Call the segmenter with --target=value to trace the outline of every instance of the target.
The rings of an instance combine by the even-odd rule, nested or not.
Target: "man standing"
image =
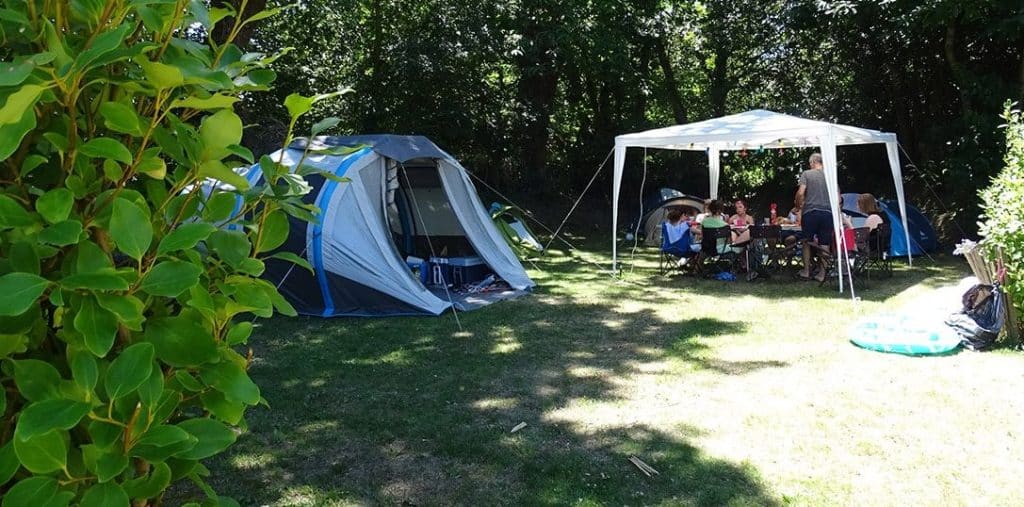
[[[794,201],[796,206],[802,209],[801,225],[804,241],[803,252],[804,268],[798,274],[799,278],[810,279],[812,275],[811,268],[811,249],[809,242],[815,241],[823,250],[825,255],[829,254],[830,246],[834,236],[832,215],[825,176],[823,169],[821,153],[813,153],[809,159],[810,169],[802,173],[799,179],[799,185]],[[819,281],[823,281],[825,276],[824,261],[819,264],[820,270],[813,276]]]

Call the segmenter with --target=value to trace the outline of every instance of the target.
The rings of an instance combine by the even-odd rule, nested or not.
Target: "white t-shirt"
[[[878,225],[882,224],[883,220],[880,215],[876,214],[870,214],[865,221],[865,226],[872,230],[876,229]]]

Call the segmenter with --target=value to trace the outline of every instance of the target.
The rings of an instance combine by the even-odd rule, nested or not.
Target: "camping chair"
[[[815,242],[807,243],[811,246],[812,257],[818,259],[819,263],[824,264],[825,276],[818,286],[823,286],[839,276],[839,270],[841,269],[848,285],[855,287],[858,281],[857,268],[859,256],[857,241],[858,230],[862,230],[862,234],[866,234],[867,228],[851,229],[844,230],[845,248],[842,252],[838,264],[834,250],[830,249],[827,251]]]
[[[732,271],[738,256],[732,249],[732,232],[730,226],[722,227],[702,227],[702,234],[700,255],[695,263],[696,268],[700,274],[706,277],[714,276],[725,271]]]
[[[879,273],[885,277],[891,277],[893,273],[891,256],[889,255],[891,243],[891,226],[887,223],[881,223],[869,235],[869,253],[865,265],[865,271],[870,278],[870,270],[877,269]]]
[[[779,225],[753,225],[749,228],[751,240],[751,244],[746,251],[746,263],[748,267],[748,279],[751,271],[756,271],[758,275],[767,276],[781,269],[782,264],[787,261],[786,254],[786,247],[781,238],[782,229]]]
[[[669,243],[667,222],[661,223],[661,234],[662,238],[660,250],[660,259],[659,270],[662,275],[666,274],[674,270],[684,272],[691,270],[693,265],[692,258],[698,254],[690,249],[691,237],[691,231],[689,230],[679,239],[673,243]],[[683,259],[691,259],[691,262],[683,264],[679,263]]]

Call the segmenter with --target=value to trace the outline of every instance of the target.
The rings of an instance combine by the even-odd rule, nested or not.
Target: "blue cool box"
[[[471,257],[432,257],[427,261],[428,269],[421,271],[421,280],[427,285],[439,285],[443,282],[437,278],[439,273],[446,284],[460,285],[479,281],[485,278],[491,271],[481,257],[473,256]]]

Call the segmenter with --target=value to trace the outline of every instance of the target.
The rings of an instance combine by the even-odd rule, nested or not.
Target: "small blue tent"
[[[908,203],[906,206],[909,235],[911,243],[909,253],[913,255],[919,255],[937,250],[939,246],[936,231],[930,222],[919,210]],[[908,252],[908,247],[897,202],[893,200],[878,199],[878,204],[885,214],[892,229],[890,253],[891,257],[907,256]],[[864,216],[857,203],[858,193],[843,193],[843,210],[855,216]]]

